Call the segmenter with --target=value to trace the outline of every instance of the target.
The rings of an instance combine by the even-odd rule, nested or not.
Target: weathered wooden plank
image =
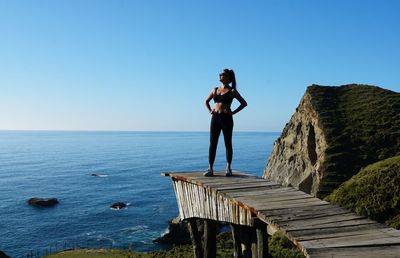
[[[325,210],[319,211],[298,213],[277,215],[268,216],[268,218],[272,221],[278,221],[281,223],[289,221],[293,221],[316,218],[322,218],[322,217],[338,215],[353,214],[353,215],[355,214],[351,212],[346,210],[337,210],[331,209],[333,210]]]
[[[273,186],[277,186],[277,184],[267,182],[259,181],[251,181],[253,182],[226,183],[227,182],[221,183],[215,183],[211,185],[207,184],[204,184],[203,187],[206,187],[212,189],[213,191],[220,192],[224,189],[239,189],[256,187],[263,186],[268,186],[266,187]]]
[[[357,220],[352,220],[340,222],[332,223],[328,223],[321,225],[310,226],[306,225],[305,226],[293,224],[293,225],[281,227],[279,224],[280,227],[285,229],[286,230],[304,230],[312,228],[314,229],[333,228],[337,228],[350,226],[363,225],[375,224],[376,222],[370,220],[364,219],[358,219],[360,220],[355,219]]]
[[[311,248],[307,249],[307,253],[310,257],[329,258],[341,258],[345,257],[354,258],[358,258],[360,257],[365,258],[400,257],[400,246],[375,246],[371,247],[358,247],[336,248]]]
[[[214,175],[210,177],[206,177],[203,175],[206,171],[167,171],[161,172],[161,175],[169,176],[170,177],[177,176],[187,178],[196,178],[200,179],[205,178],[203,179],[216,178],[220,178],[218,177],[225,178],[231,178],[235,177],[242,178],[261,178],[254,175],[246,174],[247,173],[241,171],[233,170],[234,175],[231,177],[226,177],[225,175],[225,171],[219,170],[221,171],[214,171]],[[264,179],[268,182],[270,180]]]
[[[164,172],[169,174],[169,176],[173,178],[177,178],[184,181],[191,181],[189,182],[195,181],[200,182],[216,180],[220,179],[225,180],[230,180],[238,178],[260,178],[255,176],[249,175],[235,171],[233,171],[234,175],[234,176],[230,177],[226,177],[224,172],[215,172],[213,176],[209,177],[204,177],[203,173],[205,172],[203,171],[198,171],[196,172],[186,172],[178,173]]]
[[[177,184],[174,180],[172,183],[175,194],[175,196],[177,200],[178,207],[179,213],[180,218],[183,220],[184,216],[183,217],[182,205],[180,203],[180,194],[179,189],[178,191],[176,184]]]
[[[185,172],[179,171],[163,171],[159,173],[163,176],[167,176],[171,177],[175,174],[186,174],[191,175],[189,174],[199,173],[199,171],[195,172],[197,171],[189,171]]]
[[[254,186],[246,186],[234,188],[226,187],[227,190],[234,190],[237,192],[243,191],[241,192],[254,191],[271,190],[279,187],[280,186],[256,185]],[[218,194],[223,194],[227,197],[229,197],[232,199],[236,199],[225,193],[225,189],[216,191]]]
[[[199,181],[197,181],[189,177],[189,173],[175,173],[176,174],[170,174],[170,178],[171,176],[172,180],[175,180],[190,183],[198,185],[202,185],[204,184]],[[194,173],[190,173],[191,174],[193,174],[192,178],[196,178],[195,175],[198,174],[196,175],[200,176],[200,173],[198,172]]]
[[[219,176],[217,177],[189,177],[182,181],[189,181],[192,183],[196,183],[204,185],[206,184],[221,183],[238,182],[240,181],[247,182],[245,181],[249,182],[254,181],[252,182],[261,181],[263,180],[259,178],[243,177],[225,177]],[[265,181],[264,179],[264,182],[271,182],[269,181]]]
[[[217,186],[213,187],[213,190],[218,191],[222,191],[230,189],[241,189],[252,188],[270,186],[274,186],[279,184],[268,182],[255,182],[253,183],[245,183],[242,185],[229,185]]]
[[[244,189],[228,189],[220,191],[218,191],[231,196],[234,198],[237,194],[239,196],[247,192],[267,191],[275,192],[273,191],[280,192],[288,192],[293,191],[291,192],[299,191],[291,187],[283,187],[280,185],[269,185],[271,186],[266,186],[265,189],[258,189],[258,188],[242,190]]]
[[[309,239],[300,238],[296,239],[300,242],[321,241],[342,241],[357,242],[363,240],[375,240],[387,238],[391,238],[395,239],[396,238],[400,239],[396,236],[392,236],[384,232],[370,230],[368,231],[356,231],[351,234],[349,233],[351,232],[347,232],[340,234],[340,233],[328,235],[319,235],[314,237],[316,238],[307,238]]]
[[[279,204],[300,203],[298,202],[304,203],[313,202],[311,201],[316,201],[316,198],[309,196],[286,195],[278,196],[280,195],[269,198],[264,197],[266,196],[257,196],[254,195],[250,196],[243,196],[235,198],[235,200],[238,200],[242,202],[263,203],[270,205],[271,207],[277,203]]]
[[[201,174],[205,172],[198,171],[194,171],[192,172],[168,172],[172,178],[176,177],[177,178],[183,178],[180,180],[182,180],[193,177],[199,177],[203,175]]]
[[[262,211],[264,212],[270,216],[282,216],[286,215],[291,216],[306,216],[310,214],[320,215],[329,214],[340,214],[350,212],[350,211],[342,207],[334,206],[327,203],[323,203],[317,207],[316,206],[304,207],[300,207],[277,210],[272,210]]]
[[[271,188],[269,187],[264,189],[262,188],[257,188],[252,190],[232,193],[233,192],[227,192],[223,191],[225,194],[233,198],[247,197],[249,196],[253,198],[265,199],[265,201],[271,200],[275,197],[292,196],[296,196],[311,197],[313,196],[296,191],[292,189],[282,189],[278,186],[277,188]]]
[[[388,237],[379,238],[375,238],[370,235],[366,236],[347,236],[334,238],[303,241],[300,243],[303,248],[321,248],[342,247],[346,247],[367,246],[379,246],[396,245],[400,245],[400,238]]]
[[[185,219],[186,217],[188,205],[185,203],[184,196],[184,188],[181,186],[183,182],[181,181],[174,181],[173,180],[176,191],[176,195],[179,209],[181,219]]]
[[[282,191],[281,186],[277,186],[273,185],[275,186],[270,186],[254,188],[249,189],[245,191],[241,190],[243,189],[224,191],[219,191],[219,193],[222,193],[234,199],[235,198],[239,197],[252,196],[263,196],[267,198],[271,197],[272,199],[274,192],[277,196],[290,195],[297,196],[296,192],[292,190],[283,190]]]
[[[247,197],[254,198],[267,199],[264,201],[271,202],[278,200],[278,201],[282,199],[288,198],[288,199],[296,197],[299,198],[315,198],[312,196],[307,194],[294,192],[290,191],[284,191],[280,192],[276,192],[271,194],[268,194],[268,192],[265,194],[261,194],[257,195],[252,193],[250,194],[245,194],[238,197]]]
[[[306,206],[294,207],[279,209],[278,207],[277,209],[259,210],[258,215],[260,217],[267,218],[271,218],[275,216],[285,216],[292,217],[311,214],[313,213],[318,214],[322,214],[326,212],[344,212],[342,211],[347,212],[349,211],[345,209],[344,208],[328,204],[324,204],[312,206]]]
[[[221,193],[226,195],[232,198],[234,198],[237,196],[242,196],[247,194],[248,193],[258,193],[262,194],[263,191],[277,190],[281,189],[281,186],[279,185],[267,185],[267,186],[251,188],[245,189],[246,190],[240,189],[229,189],[219,190],[218,193]],[[285,190],[281,190],[281,192],[283,191]],[[285,191],[289,191],[291,190],[287,190]]]
[[[257,198],[252,198],[254,197],[252,196],[245,196],[242,200],[241,197],[237,198],[238,200],[243,201],[260,202],[264,202],[262,203],[268,202],[269,205],[270,203],[272,208],[272,204],[277,203],[284,203],[297,202],[295,201],[307,203],[306,201],[309,200],[309,201],[313,201],[312,197],[306,196],[286,195],[283,196],[278,196],[269,198],[271,199],[265,200],[263,201],[261,198],[260,200],[256,199],[259,197],[255,196]]]
[[[262,178],[245,178],[225,177],[213,178],[211,177],[206,177],[203,179],[192,180],[192,181],[206,185],[207,184],[211,184],[209,185],[216,183],[216,184],[223,183],[236,183],[241,182],[245,183],[252,182],[263,182],[273,184],[278,184],[275,182],[273,182],[261,179]]]
[[[333,234],[343,232],[341,233],[349,232],[353,233],[354,232],[368,230],[380,230],[385,227],[381,224],[375,223],[371,224],[351,225],[348,226],[342,227],[315,228],[299,229],[289,230],[291,229],[285,229],[286,234],[291,237],[295,239],[297,239],[301,237],[310,236],[329,234]]]
[[[246,204],[251,207],[258,211],[267,209],[284,208],[298,207],[307,206],[318,206],[325,203],[319,200],[310,200],[294,202],[292,201],[283,201],[280,203],[270,203],[259,201],[248,199],[245,200]],[[239,200],[242,201],[243,203],[243,200]]]
[[[236,189],[233,187],[238,186],[239,188],[237,189],[240,189],[241,186],[245,186],[260,185],[260,184],[263,185],[268,186],[273,184],[269,183],[268,183],[260,181],[251,181],[247,182],[219,182],[205,183],[201,186],[206,187],[212,189],[217,192],[219,188],[230,187],[228,188]]]
[[[266,199],[263,201],[267,202],[268,198],[288,196],[297,196],[296,192],[290,189],[281,189],[280,186],[267,186],[265,187],[261,187],[242,189],[237,190],[233,191],[220,191],[219,193],[225,194],[226,196],[231,198],[233,199],[249,197],[253,198],[253,197],[257,198],[258,195],[260,199]]]
[[[361,229],[349,231],[338,230],[328,233],[322,233],[310,235],[297,236],[295,240],[302,242],[302,241],[306,241],[322,239],[334,238],[338,237],[353,236],[357,237],[358,236],[368,235],[372,235],[376,238],[385,237],[383,236],[390,237],[399,237],[399,235],[393,234],[390,233],[392,232],[387,232],[386,229],[372,229],[368,228],[370,229],[360,230]]]
[[[206,181],[202,180],[198,182],[202,182],[205,186],[213,186],[223,184],[240,184],[247,183],[262,182],[266,182],[266,181],[260,178],[239,178],[229,177],[225,177],[225,178],[217,180],[211,178],[210,180]]]
[[[305,219],[299,220],[287,220],[285,221],[273,220],[272,219],[273,223],[278,223],[282,227],[289,228],[293,226],[302,227],[311,227],[315,226],[328,225],[333,223],[342,222],[348,221],[365,219],[365,217],[360,216],[353,214],[348,214],[332,215],[321,217],[313,218],[313,217]]]
[[[268,188],[258,187],[259,188],[245,189],[250,191],[248,192],[250,193],[239,193],[232,195],[231,193],[227,194],[223,192],[227,197],[238,201],[245,202],[250,201],[248,202],[257,203],[255,202],[269,203],[268,199],[269,200],[271,200],[271,203],[277,201],[292,200],[296,199],[309,198],[309,196],[303,195],[298,195],[294,192],[287,191],[281,192],[283,191],[273,191],[279,189],[272,189]]]

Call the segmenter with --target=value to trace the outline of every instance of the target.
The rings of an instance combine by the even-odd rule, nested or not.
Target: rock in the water
[[[59,203],[59,202],[57,198],[36,198],[36,197],[28,200],[27,203],[30,205],[44,207],[50,207],[55,205]]]
[[[93,173],[92,172],[91,176],[98,177],[108,177],[108,175],[107,174]]]
[[[380,160],[400,154],[400,94],[374,86],[352,84],[338,87],[333,87],[313,85],[308,87],[295,112],[285,127],[281,135],[275,143],[262,177],[284,184],[293,186],[319,197],[324,197],[335,189],[342,183],[357,173],[362,167]]]
[[[121,209],[127,207],[127,205],[125,203],[121,202],[115,202],[117,203],[113,203],[110,207],[113,209]]]
[[[168,232],[164,234],[160,237],[152,241],[157,243],[172,244],[189,244],[191,243],[190,238],[190,236],[185,222],[182,222],[179,217],[177,217],[170,221],[169,220]]]
[[[0,250],[0,258],[10,258],[10,257],[6,255],[3,251]]]

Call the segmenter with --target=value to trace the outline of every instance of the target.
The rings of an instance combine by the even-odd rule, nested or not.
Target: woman
[[[226,150],[226,159],[227,163],[225,176],[232,176],[231,164],[233,155],[232,144],[233,120],[232,116],[240,111],[247,106],[247,102],[244,100],[236,89],[236,82],[234,70],[225,69],[219,75],[220,86],[213,89],[207,97],[205,101],[205,105],[212,116],[211,120],[210,131],[209,161],[209,166],[207,170],[204,174],[204,176],[212,176],[214,173],[213,169],[218,141],[221,130],[223,131],[224,139]],[[234,98],[238,100],[240,104],[238,108],[231,112],[231,104]],[[213,99],[215,103],[214,107],[212,110],[209,103]]]

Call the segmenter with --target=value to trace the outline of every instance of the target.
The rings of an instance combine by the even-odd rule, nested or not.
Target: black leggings
[[[229,164],[232,162],[233,151],[232,144],[232,140],[233,124],[234,126],[232,115],[224,113],[219,113],[217,114],[213,114],[212,116],[210,128],[210,135],[209,158],[209,163],[211,167],[213,166],[215,159],[218,141],[221,130],[223,131],[224,139],[226,150],[226,159]]]

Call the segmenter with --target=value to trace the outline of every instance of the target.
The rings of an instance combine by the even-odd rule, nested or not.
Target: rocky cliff
[[[400,154],[400,93],[387,90],[373,86],[352,84],[337,87],[313,85],[308,87],[295,112],[285,127],[281,135],[276,141],[264,172],[264,178],[279,182],[285,185],[290,185],[320,197],[324,197],[335,189],[342,183],[358,172],[362,168],[369,164]]]

